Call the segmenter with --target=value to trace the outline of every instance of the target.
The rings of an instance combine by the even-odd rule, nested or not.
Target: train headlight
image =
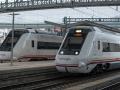
[[[60,51],[60,54],[64,54],[64,52],[62,51]]]
[[[76,50],[75,55],[78,55],[80,53],[77,51]]]
[[[79,30],[76,30],[76,33],[81,33],[83,31]]]

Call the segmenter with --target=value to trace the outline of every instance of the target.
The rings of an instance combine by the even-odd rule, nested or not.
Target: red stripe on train
[[[23,56],[18,59],[23,59],[26,58],[24,59],[29,58],[55,58],[55,55],[25,55],[27,56]]]
[[[114,59],[102,59],[107,61],[98,60],[94,61],[93,61],[86,65],[95,64],[99,64],[109,62],[115,62],[120,61],[120,58],[116,58]],[[79,67],[78,64],[58,64],[55,66],[66,67]]]
[[[107,63],[107,62],[117,62],[117,61],[120,61],[120,58],[115,58],[115,59],[103,59],[104,61],[101,60],[95,60],[91,62],[89,64],[101,64],[101,63]],[[106,61],[105,61],[106,60]]]
[[[78,64],[59,64],[55,66],[66,67],[78,67]]]

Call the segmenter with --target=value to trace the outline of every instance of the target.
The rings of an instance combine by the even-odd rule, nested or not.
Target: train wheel
[[[109,63],[104,63],[106,64],[102,64],[103,71],[107,71],[110,65]]]
[[[93,69],[92,73],[94,74],[101,73],[108,70],[108,69],[110,65],[109,63],[104,63],[106,64],[99,64]]]
[[[100,64],[96,65],[97,66],[93,69],[92,73],[95,74],[102,73],[104,71],[103,68],[102,64]]]

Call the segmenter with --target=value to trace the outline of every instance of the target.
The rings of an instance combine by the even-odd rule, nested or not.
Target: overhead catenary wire
[[[119,13],[120,13],[120,11],[118,9],[114,9],[114,8],[109,6],[109,8]]]
[[[119,10],[114,8],[110,6],[109,7],[109,8],[115,10],[115,11],[120,13],[120,11]]]
[[[93,14],[85,12],[84,11],[73,8],[70,8],[80,13],[84,14],[88,16],[91,16],[92,18]],[[98,16],[94,15],[97,17],[100,17]]]
[[[29,14],[31,14],[31,16],[33,16],[37,15],[36,19],[39,20],[38,16],[39,18],[39,16],[43,18],[45,19],[43,20],[49,20],[51,18],[52,19],[56,18],[57,20],[57,17],[53,17],[49,15],[50,16],[46,15],[48,16],[44,15],[42,15],[42,14],[37,12],[33,12]]]
[[[97,14],[107,16],[110,15],[105,13],[94,11],[96,10],[93,10],[88,7],[85,8]]]

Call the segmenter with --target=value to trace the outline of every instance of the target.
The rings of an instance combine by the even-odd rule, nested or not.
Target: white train
[[[65,37],[59,50],[56,56],[56,60],[55,61],[57,70],[61,72],[81,73],[99,72],[103,72],[103,71],[115,68],[120,68],[120,33],[109,31],[105,30],[104,28],[93,26],[78,26],[68,29],[69,31]]]
[[[60,36],[58,36],[54,34],[46,33],[40,33],[35,30],[27,29],[29,30],[17,29],[14,32],[14,37],[13,54],[13,59],[15,60],[19,60],[23,59],[27,60],[36,59],[54,59],[58,49],[59,49],[60,43],[61,45],[62,37]],[[12,35],[12,31],[10,31],[6,38],[3,42],[0,47],[0,58],[1,62],[3,60],[10,60],[11,54],[11,43]]]

